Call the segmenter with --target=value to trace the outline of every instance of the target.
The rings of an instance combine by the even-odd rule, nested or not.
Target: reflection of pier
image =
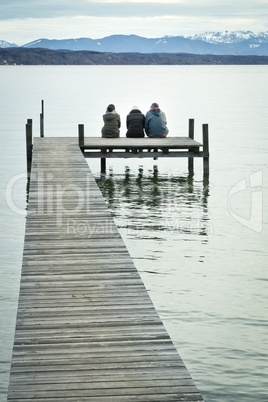
[[[212,230],[209,218],[208,209],[209,181],[206,179],[202,181],[195,181],[193,175],[189,174],[182,176],[176,176],[159,174],[157,165],[145,172],[141,165],[136,175],[126,166],[124,175],[113,174],[112,167],[107,175],[101,174],[96,180],[114,216],[118,218],[120,222],[120,227],[128,228],[134,233],[140,229],[149,227],[149,221],[155,231],[172,231],[183,234],[184,233],[205,236],[209,234]]]
[[[101,171],[105,173],[106,167],[106,158],[142,158],[179,157],[188,157],[188,162],[189,172],[193,172],[193,159],[197,157],[203,158],[203,172],[206,177],[209,173],[209,153],[208,130],[208,125],[203,123],[203,144],[194,140],[194,119],[189,119],[189,136],[185,137],[150,138],[127,138],[123,137],[117,138],[84,137],[84,125],[79,125],[79,145],[86,158],[101,158]],[[203,147],[202,151],[199,150]]]
[[[28,162],[32,159],[27,217],[19,300],[8,397],[8,401],[110,401],[200,401],[202,398],[157,314],[140,277],[134,265],[75,138],[35,138],[33,148],[28,144]],[[28,122],[27,134],[31,133]]]

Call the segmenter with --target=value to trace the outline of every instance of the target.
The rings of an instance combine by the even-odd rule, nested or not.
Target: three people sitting
[[[150,110],[146,113],[145,117],[136,105],[135,105],[127,116],[126,120],[127,130],[126,137],[133,138],[140,138],[144,137],[144,129],[147,136],[153,138],[161,138],[166,137],[169,131],[167,127],[167,121],[165,113],[160,109],[158,103],[152,103]],[[119,114],[117,113],[113,104],[108,105],[106,113],[103,116],[104,125],[102,129],[102,137],[107,138],[118,138],[120,131],[121,123]]]

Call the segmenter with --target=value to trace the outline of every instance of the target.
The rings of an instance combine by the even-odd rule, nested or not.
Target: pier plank
[[[37,138],[34,142],[28,206],[19,300],[8,395],[8,401],[96,401],[100,402],[141,401],[202,401],[202,397],[173,344],[151,301],[146,289],[113,220],[104,200],[75,139],[67,138]]]
[[[199,148],[202,144],[188,137],[172,137],[170,136],[165,138],[151,138],[147,137],[143,138],[125,138],[127,137],[114,138],[85,137],[83,149],[127,149],[131,150],[144,149],[180,149]]]

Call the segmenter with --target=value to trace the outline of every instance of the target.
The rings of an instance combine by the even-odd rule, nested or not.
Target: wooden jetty
[[[194,165],[193,161],[195,157],[203,158],[203,171],[204,177],[209,177],[209,149],[208,124],[203,124],[202,128],[203,144],[194,140],[194,119],[189,119],[189,130],[188,137],[144,138],[128,138],[124,137],[116,138],[111,138],[89,137],[85,138],[84,129],[84,125],[80,124],[78,127],[79,145],[83,153],[86,158],[100,158],[101,162],[101,171],[105,173],[106,167],[106,158],[152,158],[156,159],[164,157],[188,157],[188,167],[189,173],[193,173]]]
[[[121,237],[75,138],[35,138],[31,153],[31,174],[20,290],[8,396],[7,401],[92,401],[96,402],[145,401],[199,401],[203,400],[163,325]],[[28,137],[31,131],[28,126]]]

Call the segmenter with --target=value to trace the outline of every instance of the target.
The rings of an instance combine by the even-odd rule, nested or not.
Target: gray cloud
[[[148,1],[143,3],[139,0],[128,2],[121,0],[62,0],[0,0],[0,38],[21,45],[42,37],[53,39],[57,38],[86,37],[99,38],[117,33],[126,34],[135,34],[148,37],[158,37],[166,35],[190,35],[207,31],[244,30],[252,30],[253,32],[264,31],[268,29],[266,0],[169,0],[168,4],[164,0]]]
[[[262,0],[251,0],[240,1],[220,0],[216,1],[204,0],[201,4],[195,0],[188,0],[184,3],[134,3],[126,3],[122,2],[108,3],[93,2],[85,0],[77,0],[76,2],[69,0],[49,0],[42,2],[31,0],[22,1],[20,0],[2,0],[0,6],[0,20],[13,19],[38,18],[49,18],[79,16],[110,17],[151,17],[164,15],[179,16],[200,16],[224,18],[241,18],[268,15],[264,11],[264,4]]]
[[[18,0],[6,0],[2,0],[0,4],[0,20],[9,19],[39,18],[50,18],[64,16],[73,16],[78,15],[85,12],[88,7],[89,3],[85,1],[80,0],[75,3],[72,1],[66,1],[56,0],[58,1],[49,0],[42,2],[31,0],[22,1]]]

